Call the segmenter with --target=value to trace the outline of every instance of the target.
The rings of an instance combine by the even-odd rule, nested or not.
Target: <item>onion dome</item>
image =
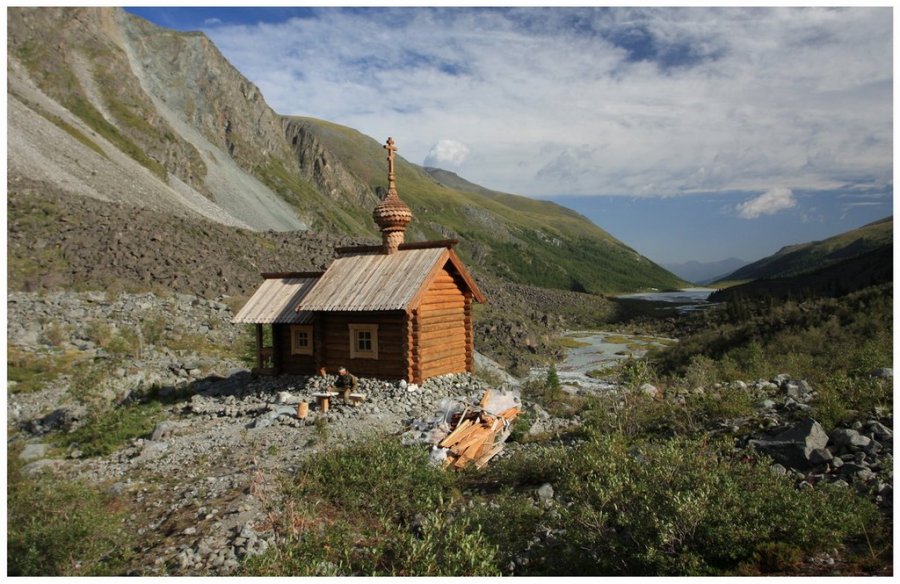
[[[384,147],[388,152],[389,171],[388,178],[389,186],[387,195],[373,211],[373,218],[376,224],[381,228],[382,234],[384,253],[390,254],[395,252],[403,241],[405,228],[412,219],[412,213],[410,209],[399,197],[396,188],[394,169],[394,153],[397,149],[394,145],[393,139],[389,137]]]

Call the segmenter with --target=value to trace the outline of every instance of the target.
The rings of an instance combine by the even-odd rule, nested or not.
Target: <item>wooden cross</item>
[[[382,146],[388,151],[387,159],[389,163],[389,175],[394,175],[394,154],[397,150],[396,146],[394,146],[394,141],[392,137],[388,137],[386,145]]]

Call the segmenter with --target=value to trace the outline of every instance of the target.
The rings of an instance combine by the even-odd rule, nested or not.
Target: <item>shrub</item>
[[[336,575],[340,574],[395,575],[499,575],[496,559],[497,551],[469,518],[451,513],[455,503],[454,474],[429,465],[426,450],[415,447],[404,447],[391,438],[369,441],[364,444],[322,454],[305,466],[304,470],[286,481],[283,498],[277,511],[276,530],[284,542],[245,564],[244,572],[257,575]]]
[[[87,338],[98,346],[106,348],[112,338],[112,328],[107,322],[97,319],[93,319],[88,323],[86,332]]]
[[[775,545],[810,553],[834,546],[878,520],[874,506],[844,490],[826,487],[809,490],[795,490],[790,478],[776,475],[763,464],[726,455],[709,443],[687,440],[673,440],[662,443],[630,442],[618,436],[596,436],[584,447],[577,450],[562,476],[559,492],[573,504],[565,509],[563,522],[568,528],[565,542],[556,553],[563,554],[553,572],[569,574],[684,575],[726,573]]]
[[[8,556],[7,564],[8,576],[77,576],[110,575],[120,573],[129,555],[129,534],[121,527],[122,511],[116,511],[118,500],[80,482],[60,479],[47,474],[35,479],[24,476],[16,456],[12,455],[8,458],[7,509]]]
[[[49,345],[54,346],[59,346],[69,338],[70,332],[67,326],[55,322],[49,324],[43,329],[42,336],[44,342]]]
[[[163,340],[166,327],[166,321],[164,317],[160,316],[155,316],[157,317],[148,318],[142,321],[141,328],[144,341],[148,344],[153,345],[157,345]]]

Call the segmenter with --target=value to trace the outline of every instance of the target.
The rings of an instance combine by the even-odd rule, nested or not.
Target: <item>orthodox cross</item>
[[[386,144],[382,147],[388,151],[387,159],[389,163],[389,189],[395,188],[394,165],[394,154],[397,150],[393,138],[389,137]]]

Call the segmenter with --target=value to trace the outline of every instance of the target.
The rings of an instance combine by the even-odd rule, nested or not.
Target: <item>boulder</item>
[[[832,431],[829,437],[834,444],[839,449],[844,449],[855,450],[867,447],[870,443],[872,439],[860,434],[857,430],[848,428],[839,428]]]
[[[20,459],[28,461],[44,458],[49,448],[48,444],[38,443],[27,444],[22,451],[19,456]]]
[[[640,386],[639,391],[645,395],[651,398],[656,398],[659,393],[659,389],[649,383],[645,383]]]
[[[879,368],[871,371],[871,376],[874,377],[884,379],[892,379],[893,375],[892,368]]]
[[[829,438],[819,423],[809,417],[794,426],[770,438],[750,440],[750,446],[772,457],[775,461],[792,468],[805,469],[813,465],[810,459],[812,452],[817,449],[822,449],[826,447]]]

